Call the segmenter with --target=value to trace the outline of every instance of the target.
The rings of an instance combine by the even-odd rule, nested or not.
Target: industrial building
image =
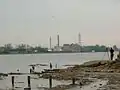
[[[81,46],[78,44],[64,44],[62,48],[62,51],[71,52],[80,52],[81,50]]]
[[[49,51],[62,52],[60,51],[65,52],[81,52],[82,51],[81,48],[82,47],[81,42],[81,36],[79,32],[78,37],[78,43],[67,44],[63,44],[63,46],[60,46],[60,38],[58,34],[57,37],[57,42],[56,47],[55,45],[52,49],[51,45],[52,47],[51,42],[51,36],[49,40],[50,46]]]

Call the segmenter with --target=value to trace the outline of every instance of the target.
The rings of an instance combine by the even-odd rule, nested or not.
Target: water
[[[63,68],[63,65],[70,64],[81,64],[88,61],[95,60],[108,60],[108,54],[103,52],[99,53],[75,53],[53,54],[28,54],[22,55],[24,54],[18,55],[1,55],[0,58],[0,71],[1,73],[6,72],[17,72],[17,69],[20,69],[20,72],[25,72],[25,73],[29,72],[30,67],[27,65],[34,64],[38,64],[42,63],[45,64],[49,64],[51,62],[55,67],[55,64],[58,64],[58,68]],[[33,90],[38,90],[35,88],[39,87],[48,87],[48,80],[46,79],[34,79],[30,82],[32,82],[32,88],[34,88]],[[0,88],[4,88],[4,89],[12,87],[11,86],[11,76],[10,76],[3,80],[0,80]],[[24,82],[25,83],[20,83],[22,87],[26,87],[27,85],[27,76],[22,76],[24,77],[16,77],[16,80]],[[69,82],[63,81],[64,82],[54,80],[53,82],[53,86],[64,84],[69,84]],[[36,71],[40,71],[44,69],[42,68],[50,68],[48,67],[38,67],[37,66]],[[104,59],[103,57],[104,55]]]
[[[53,54],[26,54],[22,55],[24,54],[18,55],[20,54],[16,55],[1,55],[0,58],[0,72],[16,72],[17,69],[20,69],[20,72],[29,72],[29,68],[31,68],[27,65],[34,64],[38,64],[36,63],[40,64],[38,63],[49,64],[51,62],[53,65],[54,68],[56,63],[58,67],[58,68],[62,68],[63,66],[61,65],[70,64],[81,64],[88,61],[93,60],[102,60],[102,58],[105,60],[108,60],[108,56],[106,52],[106,54],[104,52],[100,52],[100,53],[74,53]],[[43,69],[44,68],[50,68],[48,67],[38,67],[37,66],[36,71],[39,71]],[[104,54],[105,54],[105,57],[103,58]]]

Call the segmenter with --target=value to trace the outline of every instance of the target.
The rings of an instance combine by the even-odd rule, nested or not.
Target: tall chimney
[[[51,36],[49,42],[50,40],[50,50],[52,48],[51,45]]]
[[[78,37],[78,43],[80,46],[80,52],[82,52],[82,47],[81,38],[81,34],[79,32]]]
[[[78,37],[78,42],[81,47],[81,34],[79,32]]]
[[[58,46],[59,48],[59,35],[57,35]]]

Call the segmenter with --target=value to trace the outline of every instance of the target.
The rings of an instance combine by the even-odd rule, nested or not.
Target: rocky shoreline
[[[62,80],[72,80],[74,77],[76,81],[76,85],[66,85],[64,86],[65,85],[55,87],[49,90],[65,90],[69,88],[75,87],[77,85],[78,86],[82,86],[80,87],[91,84],[93,82],[95,82],[95,79],[108,80],[108,83],[100,88],[100,89],[98,88],[97,90],[119,90],[120,86],[120,62],[116,61],[90,61],[92,62],[88,62],[81,65],[76,65],[73,67],[69,67],[66,69],[61,69],[57,71],[50,73],[44,73],[42,76],[42,78],[49,78],[49,74],[50,76],[51,74],[53,79]],[[102,83],[101,84],[102,86]]]

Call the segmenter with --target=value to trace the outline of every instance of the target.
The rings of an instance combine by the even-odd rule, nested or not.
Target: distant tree
[[[13,48],[12,44],[5,44],[2,48],[2,52],[1,53],[9,54],[11,52],[9,51],[13,49]]]
[[[26,44],[21,44],[17,46],[17,49],[20,49],[18,50],[22,49],[26,49]]]
[[[44,52],[48,52],[48,48],[43,48],[40,46],[36,46],[34,49],[38,52],[36,53]]]
[[[115,51],[118,51],[118,49],[116,45],[114,45],[113,48]]]
[[[21,45],[17,45],[16,49],[20,52],[18,53],[27,53],[26,50],[26,44],[19,44]]]
[[[12,44],[5,44],[4,46],[5,50],[9,50],[13,49],[13,48]]]
[[[82,48],[83,52],[92,52],[93,49],[95,52],[105,52],[106,50],[106,46],[102,45],[103,46],[97,45],[93,46],[83,46]]]

